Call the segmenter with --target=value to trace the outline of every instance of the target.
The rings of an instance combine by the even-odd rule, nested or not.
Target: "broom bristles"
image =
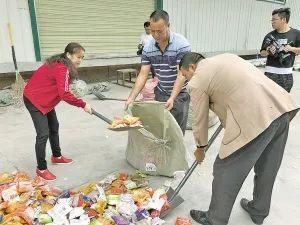
[[[12,94],[14,106],[18,107],[22,107],[23,105],[23,91],[25,86],[25,82],[21,75],[17,72],[16,73],[16,80],[14,84],[12,84]]]

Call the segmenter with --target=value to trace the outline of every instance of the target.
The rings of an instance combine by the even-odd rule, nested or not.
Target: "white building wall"
[[[30,17],[27,0],[0,0],[0,63],[5,63],[12,62],[11,50],[8,33],[7,24],[9,21],[11,24],[13,36],[13,40],[16,53],[17,62],[32,62],[36,61],[35,56],[33,42],[31,26]]]
[[[215,52],[222,52],[251,53],[255,53],[259,51],[263,39],[266,34],[272,30],[270,19],[272,10],[276,8],[285,7],[291,7],[291,14],[290,25],[295,28],[300,29],[299,15],[300,9],[300,0],[287,0],[287,4],[283,5],[255,0],[164,0],[163,5],[164,9],[170,14],[171,29],[176,32],[183,34],[191,43],[193,51],[204,52],[208,53]]]

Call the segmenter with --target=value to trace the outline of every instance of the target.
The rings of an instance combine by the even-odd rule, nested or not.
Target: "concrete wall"
[[[134,68],[139,69],[140,65],[140,57],[135,55],[121,54],[109,54],[99,57],[89,57],[83,61],[79,69],[80,78],[88,82],[102,81],[111,80],[115,79],[116,75],[116,70],[119,69]],[[0,89],[10,85],[14,82],[15,78],[15,74],[14,70],[13,63],[0,63]],[[36,70],[43,62],[26,62],[28,63],[20,62],[19,65],[19,70],[24,79],[28,79],[32,72]]]
[[[213,53],[226,51],[242,53],[255,53],[260,49],[261,43],[265,34],[272,30],[270,19],[272,10],[276,8],[286,7],[290,7],[292,11],[290,25],[295,28],[300,28],[299,18],[300,4],[300,0],[287,0],[285,5],[253,0],[168,0],[164,0],[164,8],[170,15],[171,29],[184,35],[190,42],[194,51]]]
[[[86,81],[88,83],[98,82],[105,81],[112,81],[116,80],[116,71],[119,69],[133,68],[138,70],[139,72],[140,68],[140,64],[128,64],[124,65],[120,65],[104,66],[99,66],[87,67],[79,68],[79,79]],[[0,73],[0,90],[4,88],[7,88],[11,86],[15,81],[15,74],[10,72],[8,73]],[[21,73],[22,77],[26,82],[30,77],[32,75],[32,71],[26,71]]]
[[[31,29],[31,25],[27,0],[0,0],[0,63],[5,63],[12,62],[11,50],[10,45],[8,33],[7,24],[9,21],[11,24],[14,44],[16,53],[16,57],[18,62],[35,62],[35,56],[32,35]]]

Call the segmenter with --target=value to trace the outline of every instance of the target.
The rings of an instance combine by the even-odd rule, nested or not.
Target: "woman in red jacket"
[[[24,90],[24,103],[31,116],[37,133],[35,147],[37,162],[38,165],[36,171],[37,175],[49,181],[54,181],[57,177],[47,169],[47,163],[45,159],[46,151],[46,144],[49,137],[52,153],[51,162],[55,164],[68,164],[74,161],[63,156],[62,157],[59,141],[59,125],[54,107],[62,100],[72,105],[83,108],[84,111],[91,114],[91,109],[90,105],[82,100],[77,98],[70,92],[69,85],[71,80],[77,77],[77,70],[84,56],[85,49],[79,43],[69,43],[66,47],[64,53],[50,57],[46,62],[33,73]]]

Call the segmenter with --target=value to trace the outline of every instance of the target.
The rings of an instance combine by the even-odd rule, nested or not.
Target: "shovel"
[[[143,126],[133,126],[135,127],[125,126],[127,127],[111,128],[107,128],[114,131],[126,131],[130,130],[143,128]],[[93,109],[91,109],[92,113],[92,114],[96,116],[110,125],[112,124],[112,120],[111,120],[97,112]]]
[[[181,204],[184,200],[181,196],[178,195],[179,192],[186,182],[198,164],[199,163],[195,160],[191,167],[189,168],[184,177],[174,191],[171,187],[167,190],[168,201],[171,207],[167,210],[161,213],[160,218],[161,218],[165,217],[168,213]],[[214,141],[222,129],[222,127],[220,124],[219,126],[214,133],[208,142],[208,143],[204,150],[206,152]]]

